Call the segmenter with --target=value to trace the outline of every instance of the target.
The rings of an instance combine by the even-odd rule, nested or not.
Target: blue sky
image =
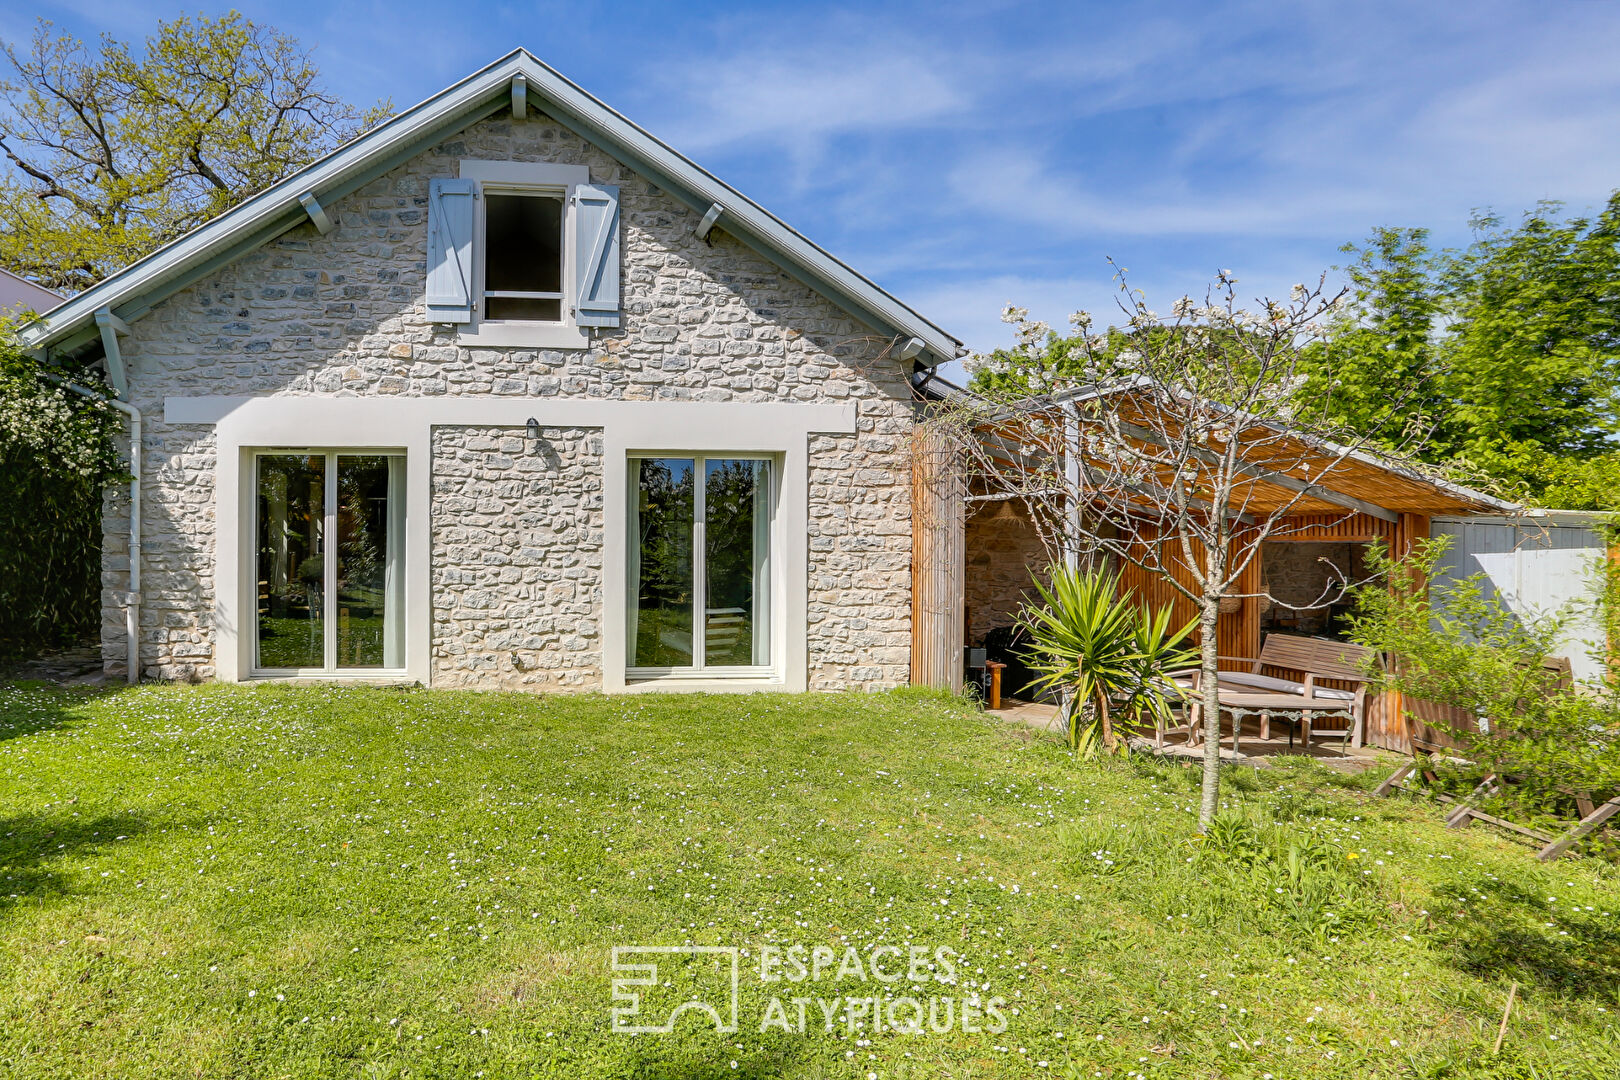
[[[313,45],[331,87],[353,100],[411,104],[521,44],[980,349],[1007,341],[998,310],[1011,300],[1060,326],[1075,307],[1112,312],[1110,255],[1161,310],[1184,291],[1200,294],[1217,267],[1232,268],[1247,295],[1280,295],[1343,260],[1337,249],[1381,224],[1431,226],[1439,243],[1466,243],[1470,210],[1486,206],[1513,215],[1542,198],[1590,208],[1620,183],[1620,1],[1552,0],[1536,3],[1103,3],[748,4],[452,3],[418,0],[360,3],[246,0],[240,9]],[[81,35],[141,36],[183,8],[140,0],[74,0],[0,10],[0,35],[16,41],[38,13]]]

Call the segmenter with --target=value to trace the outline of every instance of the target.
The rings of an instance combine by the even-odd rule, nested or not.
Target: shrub
[[[1513,779],[1518,797],[1535,806],[1573,790],[1610,791],[1620,788],[1620,714],[1612,675],[1572,688],[1548,661],[1569,611],[1537,619],[1519,616],[1485,593],[1483,574],[1457,580],[1438,580],[1426,589],[1448,540],[1440,538],[1422,543],[1410,558],[1398,564],[1377,547],[1369,555],[1369,565],[1383,580],[1359,588],[1350,624],[1354,641],[1388,655],[1391,661],[1372,674],[1380,687],[1461,709],[1472,721],[1450,723],[1448,730],[1474,765]]]
[[[115,444],[121,417],[112,407],[74,394],[47,379],[43,368],[14,340],[9,327],[0,323],[0,505],[6,509],[0,516],[0,653],[13,653],[83,640],[99,626],[102,490],[124,475]],[[75,380],[106,391],[92,375],[74,374]]]
[[[1058,690],[1072,694],[1069,729],[1071,746],[1085,757],[1094,756],[1099,745],[1112,752],[1118,745],[1115,730],[1116,717],[1132,728],[1157,719],[1167,720],[1178,691],[1169,674],[1194,662],[1197,653],[1184,645],[1197,622],[1172,630],[1168,608],[1154,612],[1119,595],[1116,577],[1104,572],[1057,565],[1050,570],[1050,584],[1034,581],[1039,602],[1027,604],[1018,615],[1018,628],[1030,644],[1025,658],[1037,675],[1034,686],[1042,690]]]

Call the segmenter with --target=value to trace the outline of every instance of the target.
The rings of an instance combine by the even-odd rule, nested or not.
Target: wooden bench
[[[1361,665],[1374,654],[1366,647],[1321,639],[1275,634],[1266,636],[1259,658],[1219,657],[1221,663],[1246,665],[1248,670],[1223,668],[1219,675],[1219,700],[1222,710],[1233,713],[1235,752],[1243,715],[1258,714],[1261,718],[1261,740],[1270,739],[1270,723],[1273,717],[1299,721],[1304,745],[1308,748],[1313,730],[1323,732],[1319,719],[1338,715],[1346,720],[1344,729],[1332,729],[1351,747],[1362,746],[1368,676]],[[1201,671],[1188,671],[1176,677],[1188,698],[1189,745],[1198,741],[1202,708]]]

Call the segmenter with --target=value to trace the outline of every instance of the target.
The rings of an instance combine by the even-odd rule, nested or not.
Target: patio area
[[[1284,755],[1300,755],[1312,757],[1331,767],[1360,771],[1384,761],[1396,760],[1396,756],[1371,746],[1353,747],[1342,745],[1338,737],[1314,739],[1308,747],[1302,744],[1296,731],[1290,741],[1290,724],[1273,721],[1269,738],[1261,739],[1261,726],[1258,717],[1246,717],[1241,728],[1237,753],[1233,754],[1230,721],[1223,718],[1222,759],[1264,766],[1268,758]],[[1062,738],[1065,734],[1062,718],[1056,705],[1004,697],[1002,709],[986,710],[989,715]],[[1131,740],[1132,750],[1175,758],[1202,759],[1203,745],[1188,745],[1186,727],[1182,725],[1167,732],[1163,746],[1155,746],[1152,737],[1138,737]]]

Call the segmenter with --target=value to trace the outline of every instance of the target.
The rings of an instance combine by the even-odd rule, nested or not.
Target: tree
[[[81,290],[302,167],[387,115],[386,102],[362,114],[324,89],[309,54],[293,38],[232,12],[218,19],[182,17],[160,25],[139,55],[127,44],[104,36],[96,53],[42,19],[27,50],[3,43],[12,74],[0,84],[0,220],[0,264],[51,288]]]
[[[1517,444],[1564,456],[1583,457],[1614,449],[1620,391],[1620,191],[1614,192],[1599,215],[1558,220],[1559,203],[1541,203],[1510,230],[1496,216],[1477,216],[1471,223],[1480,236],[1472,246],[1445,259],[1443,275],[1452,321],[1446,332],[1447,390],[1455,403],[1441,430],[1456,453],[1478,454]]]
[[[1420,379],[1387,387],[1382,403],[1357,432],[1332,419],[1330,380],[1305,379],[1306,350],[1330,347],[1327,327],[1341,298],[1299,284],[1288,302],[1263,301],[1258,312],[1238,307],[1234,280],[1224,271],[1203,305],[1181,297],[1168,318],[1159,316],[1120,278],[1121,308],[1128,325],[1118,331],[1092,334],[1089,314],[1072,316],[1077,333],[1061,343],[1022,309],[1009,308],[1003,317],[1016,328],[1016,345],[991,359],[1012,388],[948,406],[936,421],[954,434],[974,473],[971,500],[1021,499],[1048,544],[1076,561],[1096,557],[1139,568],[1166,582],[1197,610],[1205,746],[1201,821],[1206,827],[1217,811],[1219,791],[1218,622],[1222,597],[1244,596],[1240,586],[1266,540],[1289,533],[1310,485],[1321,483],[1376,439],[1393,448],[1422,435],[1406,424],[1407,407],[1424,391]],[[1313,357],[1314,371],[1330,371],[1331,351]],[[1119,332],[1132,338],[1120,348]]]
[[[1364,431],[1386,388],[1416,378],[1428,387],[1415,411],[1434,420],[1434,437],[1421,453],[1427,461],[1463,461],[1519,490],[1520,497],[1572,508],[1620,507],[1614,478],[1620,475],[1616,406],[1620,404],[1620,194],[1617,190],[1597,215],[1562,218],[1559,203],[1541,203],[1512,228],[1490,214],[1473,218],[1476,240],[1463,250],[1432,251],[1425,230],[1380,228],[1361,247],[1349,246],[1350,302],[1330,326],[1331,358],[1318,365],[1309,350],[1305,372],[1328,398],[1334,420]]]
[[[1442,411],[1436,326],[1444,308],[1433,275],[1435,258],[1429,247],[1427,229],[1378,228],[1361,249],[1347,244],[1343,250],[1356,257],[1344,270],[1350,282],[1347,303],[1341,305],[1328,322],[1326,339],[1301,350],[1302,372],[1315,383],[1333,420],[1357,431],[1377,429],[1390,392],[1421,384],[1425,393],[1411,404],[1427,416]]]

